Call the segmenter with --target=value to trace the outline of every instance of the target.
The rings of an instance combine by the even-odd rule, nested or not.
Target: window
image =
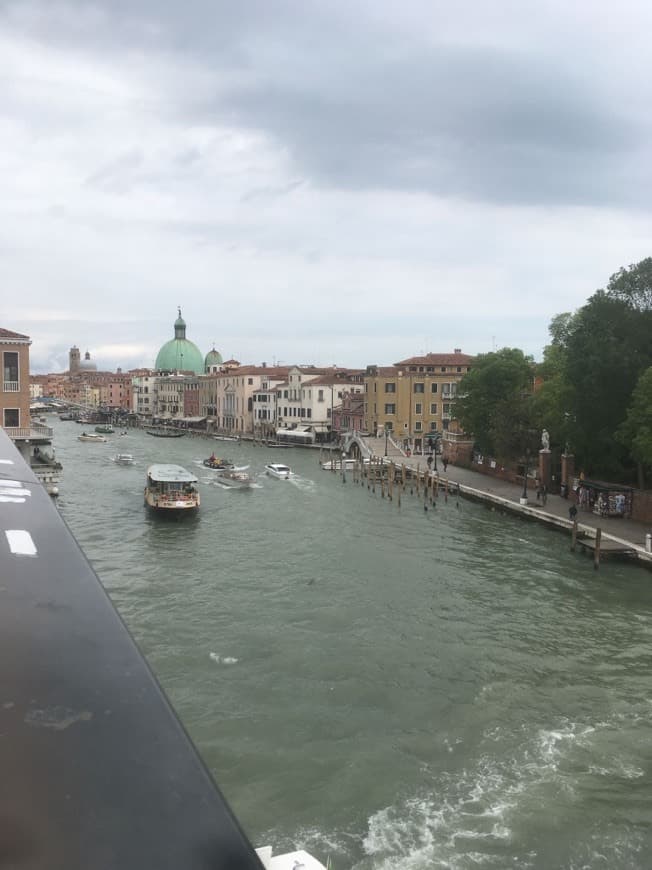
[[[437,404],[435,403],[431,403],[430,408],[430,414],[432,415],[436,415],[437,413]]]
[[[443,409],[443,414],[446,415],[450,414],[450,404],[448,404],[444,403],[442,407]]]
[[[415,403],[415,414],[420,415],[422,414],[422,403],[418,402],[420,403]]]
[[[18,392],[19,388],[18,357],[18,352],[4,352],[3,357],[3,388],[5,392]]]
[[[322,389],[318,390],[318,400],[319,402],[323,402],[324,400],[324,391],[325,390]]]
[[[422,430],[422,424],[420,421],[416,421],[418,422],[415,422],[415,432],[421,432]]]
[[[4,411],[4,427],[19,427],[19,409],[6,408]]]
[[[435,421],[432,421],[430,424],[430,429],[432,432],[436,432],[437,430],[437,425]]]
[[[438,384],[436,383],[432,383],[431,386],[431,391],[434,395],[435,394],[438,392]]]
[[[414,383],[414,393],[415,393],[419,394],[424,393],[425,387],[424,383]]]
[[[395,393],[396,391],[396,383],[392,382],[387,382],[389,383],[385,383],[385,392],[388,393]]]
[[[387,403],[389,404],[385,404],[385,408],[384,413],[387,414],[395,414],[395,410],[396,406],[392,403]]]
[[[248,385],[253,385],[253,378],[248,378]]]

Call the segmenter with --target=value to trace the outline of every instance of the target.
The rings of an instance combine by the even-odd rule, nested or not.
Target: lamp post
[[[528,494],[527,490],[528,478],[529,464],[530,452],[530,448],[526,446],[525,451],[525,460],[524,479],[524,483],[523,492],[521,498],[521,504],[527,504]]]
[[[389,430],[386,424],[385,427],[385,445],[384,456],[387,457],[388,455],[388,440]]]
[[[433,455],[434,453],[434,471],[437,472],[437,456],[438,440],[436,437],[434,440]]]

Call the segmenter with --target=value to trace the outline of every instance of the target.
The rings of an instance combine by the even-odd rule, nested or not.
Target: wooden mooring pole
[[[576,548],[577,540],[578,526],[577,519],[574,519],[573,521],[571,541],[571,552],[575,552]]]
[[[598,571],[600,560],[601,534],[601,529],[599,526],[596,530],[595,542],[594,559],[594,569]]]

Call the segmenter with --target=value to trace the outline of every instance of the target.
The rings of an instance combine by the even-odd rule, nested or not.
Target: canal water
[[[607,562],[595,573],[590,559],[571,553],[565,536],[451,497],[425,513],[421,499],[405,497],[400,508],[347,478],[320,470],[317,451],[275,450],[192,437],[162,440],[134,430],[100,445],[77,442],[80,426],[55,420],[55,447],[64,467],[59,508],[146,657],[254,845],[271,844],[278,850],[303,846],[337,870],[401,870],[503,868],[648,868],[652,860],[652,699],[652,577],[642,569]],[[203,502],[197,519],[171,522],[147,515],[142,503],[146,466],[153,461],[176,462],[197,470]],[[214,450],[255,472],[259,484],[251,492],[222,489],[199,463]],[[262,467],[269,461],[287,462],[298,475],[290,482],[265,478]],[[109,458],[117,452],[134,453],[135,467],[117,467]]]

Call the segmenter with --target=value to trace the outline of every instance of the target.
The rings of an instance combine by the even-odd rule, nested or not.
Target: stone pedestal
[[[561,482],[570,488],[575,477],[575,458],[573,454],[568,454],[564,453],[561,457]]]
[[[552,491],[552,479],[551,450],[544,448],[539,451],[539,479],[541,484],[545,485],[548,492]]]

